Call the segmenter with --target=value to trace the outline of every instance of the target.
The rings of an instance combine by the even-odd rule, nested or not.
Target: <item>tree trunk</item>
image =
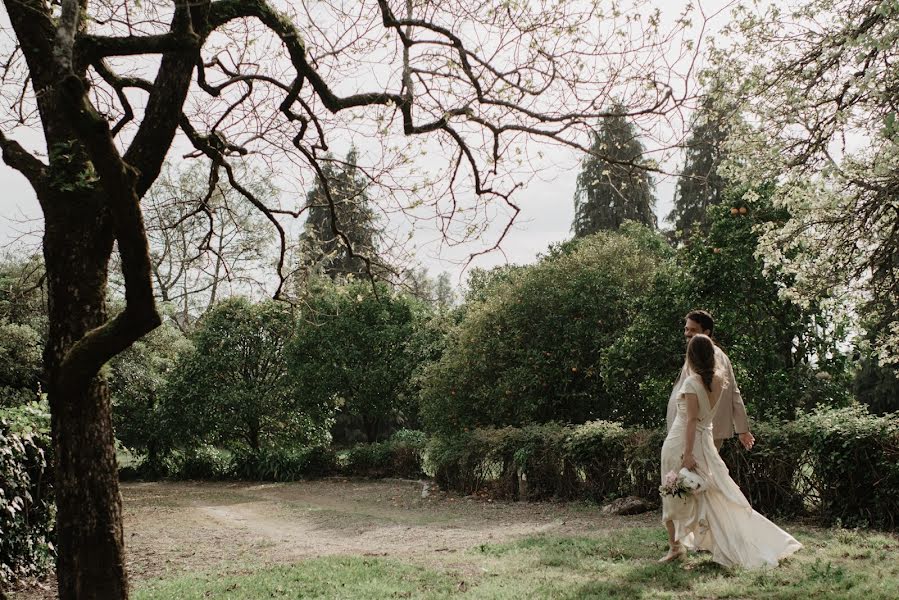
[[[107,319],[105,302],[108,263],[113,246],[113,234],[109,216],[99,192],[91,191],[47,199],[43,206],[57,208],[45,214],[44,256],[46,263],[50,328],[45,353],[53,440],[55,452],[58,543],[58,586],[60,599],[120,599],[128,596],[125,566],[121,512],[109,394],[105,380],[100,375],[79,385],[60,385],[61,364],[66,353],[86,332],[103,324]]]

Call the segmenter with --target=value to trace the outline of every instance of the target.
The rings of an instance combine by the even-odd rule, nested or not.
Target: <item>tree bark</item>
[[[60,383],[63,360],[70,348],[87,332],[107,322],[105,301],[108,263],[113,247],[113,227],[101,193],[97,190],[81,193],[56,193],[44,199],[45,215],[44,255],[47,269],[49,330],[45,356],[51,412],[51,427],[55,453],[58,542],[58,586],[60,599],[128,598],[124,556],[121,500],[119,494],[109,394],[105,380],[100,375],[73,385]]]

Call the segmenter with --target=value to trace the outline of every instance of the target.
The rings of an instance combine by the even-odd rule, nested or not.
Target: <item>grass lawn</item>
[[[892,600],[899,598],[899,539],[891,535],[862,531],[786,526],[806,547],[778,568],[760,571],[720,568],[704,554],[694,554],[679,563],[660,565],[656,561],[666,550],[663,528],[640,525],[588,536],[533,535],[506,542],[479,544],[455,555],[449,564],[437,565],[431,556],[416,556],[404,559],[363,556],[318,557],[276,566],[229,565],[217,572],[191,573],[136,582],[132,597],[138,600],[229,598],[325,598],[370,599],[397,598],[487,598],[506,599],[535,598],[571,599],[590,598],[753,598],[784,598]]]

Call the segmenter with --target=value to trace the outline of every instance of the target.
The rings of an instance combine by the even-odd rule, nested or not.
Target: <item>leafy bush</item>
[[[472,298],[458,326],[451,330],[443,356],[424,370],[421,408],[426,429],[446,436],[461,432],[466,428],[516,426],[558,421],[577,423],[599,418],[622,418],[633,409],[607,393],[600,371],[600,359],[634,315],[638,299],[648,292],[659,265],[664,241],[654,245],[655,235],[635,225],[627,225],[619,232],[606,232],[579,239],[554,249],[536,265],[509,271]]]
[[[321,442],[326,435],[326,407],[308,401],[308,394],[301,393],[290,376],[286,347],[294,329],[294,318],[289,306],[273,301],[254,304],[243,298],[232,298],[217,305],[203,317],[193,337],[194,350],[180,353],[173,371],[161,392],[160,422],[175,447],[192,447],[207,443],[226,448],[257,450],[273,446],[288,446]]]
[[[726,444],[721,453],[731,473],[756,510],[764,514],[787,516],[814,515],[824,522],[896,528],[899,521],[899,415],[872,416],[860,404],[847,408],[819,409],[793,422],[755,423],[756,445],[751,452],[744,451],[734,439]],[[616,496],[635,495],[659,501],[660,455],[665,430],[626,429],[615,423],[597,421],[575,426],[546,425],[517,428],[473,430],[455,436],[432,439],[429,446],[429,465],[440,487],[467,494],[489,487],[500,495],[517,496],[517,473],[523,473],[528,483],[528,499],[553,497],[601,500]]]
[[[35,434],[49,452],[50,445],[50,435],[51,419],[49,406],[45,394],[42,399],[13,407],[0,409],[0,417],[5,420],[10,431],[19,435],[28,434]]]
[[[209,445],[202,445],[183,452],[174,453],[170,460],[170,475],[178,479],[217,480],[229,477],[233,471],[233,467],[230,453]]]
[[[629,439],[627,433],[620,424],[606,421],[592,421],[584,424],[572,430],[565,443],[565,452],[570,461],[578,466],[583,475],[586,495],[595,500],[600,500],[619,493],[628,487],[625,482],[628,477],[627,465],[624,459]]]
[[[753,432],[758,441],[751,452],[744,451],[737,441],[731,440],[722,447],[721,454],[729,468],[731,476],[740,486],[755,509],[767,515],[795,516],[805,514],[812,508],[811,499],[815,492],[811,478],[807,440],[795,422],[754,422]]]
[[[311,292],[305,303],[306,309],[298,320],[296,334],[287,348],[288,368],[299,389],[314,404],[327,407],[336,412],[335,440],[340,442],[353,441],[345,430],[358,430],[365,442],[384,441],[397,426],[414,425],[417,421],[417,399],[409,393],[408,381],[421,360],[410,343],[419,327],[429,314],[426,305],[417,299],[396,293],[381,283],[374,290],[370,282],[363,281],[344,285],[323,282]]]
[[[23,410],[17,415],[15,426],[4,418],[11,411],[3,411],[0,415],[0,584],[6,584],[15,579],[41,574],[50,568],[54,561],[54,536],[55,506],[52,496],[52,478],[47,457],[51,440],[40,419],[37,423],[29,422]],[[35,414],[38,407],[33,406],[25,409]]]
[[[504,465],[504,482],[506,486],[517,484],[518,473],[523,475],[527,487],[509,490],[514,497],[526,489],[526,499],[539,500],[553,497],[567,499],[575,496],[578,483],[576,474],[566,456],[564,442],[570,429],[554,423],[528,426],[520,429],[507,428],[498,449]]]
[[[418,478],[423,475],[423,453],[427,442],[423,431],[400,430],[389,441],[370,444],[362,444],[355,446],[348,451],[342,471],[349,475],[369,477],[385,477]]]
[[[827,521],[855,525],[895,527],[899,524],[899,420],[899,414],[872,416],[862,404],[833,410],[818,409],[801,417],[796,423],[807,447],[821,514]]]
[[[109,364],[110,368],[109,385],[113,408],[113,421],[116,437],[124,446],[140,454],[146,454],[147,466],[156,464],[164,447],[173,445],[176,440],[170,439],[179,429],[166,426],[163,422],[161,393],[177,363],[179,355],[190,352],[193,346],[177,328],[169,323],[165,323],[115,357]]]
[[[471,494],[483,488],[484,484],[501,473],[505,473],[502,457],[498,456],[497,450],[498,444],[503,438],[503,430],[479,429],[451,437],[435,437],[430,440],[427,451],[427,459],[428,470],[434,473],[434,478],[437,484],[444,489],[453,490],[466,494]]]
[[[42,368],[42,359],[43,343],[38,332],[27,324],[7,323],[0,321],[0,387],[19,389],[37,390],[38,382]]]
[[[234,453],[232,475],[240,479],[270,481],[292,481],[326,476],[337,472],[337,456],[332,449],[321,446],[294,448],[267,448],[254,452],[243,451]]]

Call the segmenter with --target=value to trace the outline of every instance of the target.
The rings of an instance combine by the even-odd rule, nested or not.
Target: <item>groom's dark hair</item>
[[[714,332],[714,320],[710,313],[704,310],[692,310],[686,315],[685,319],[693,320],[701,326],[703,331],[708,331],[710,335]]]

